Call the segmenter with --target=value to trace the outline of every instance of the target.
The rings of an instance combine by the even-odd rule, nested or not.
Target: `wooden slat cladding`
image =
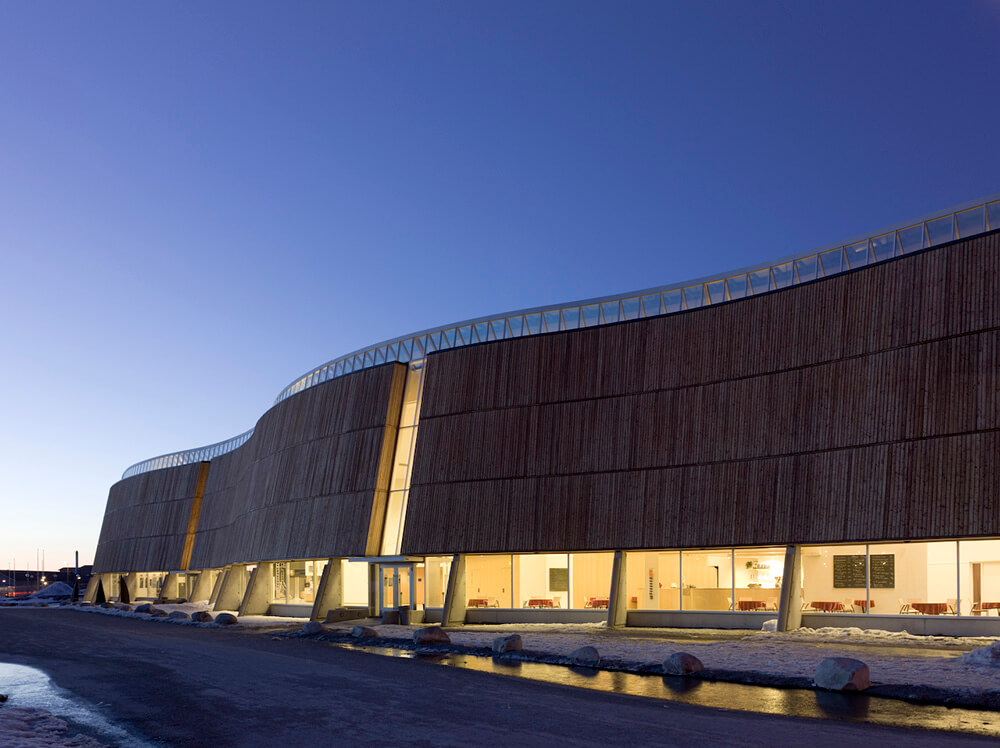
[[[405,553],[567,550],[710,546],[1000,535],[1000,470],[995,465],[1000,406],[1000,237],[995,233],[818,282],[685,314],[469,347],[435,354],[428,361],[403,547]]]
[[[379,542],[370,538],[374,527],[380,534],[388,481],[387,467],[393,455],[383,455],[387,431],[395,433],[400,411],[406,366],[390,364],[335,379],[302,392],[274,406],[259,421],[251,438],[241,447],[212,461],[191,562],[192,569],[217,567],[232,563],[363,554]]]
[[[181,568],[185,539],[203,465],[196,463],[153,471],[122,480],[111,487],[94,563],[94,571],[99,573],[114,572],[177,570]]]

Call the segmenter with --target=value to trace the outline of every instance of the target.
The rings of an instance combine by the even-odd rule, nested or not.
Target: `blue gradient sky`
[[[996,55],[1000,10],[998,2],[756,3],[574,2],[200,3],[5,3],[0,8],[0,459],[0,566],[31,563],[42,547],[49,567],[92,560],[109,487],[129,464],[157,454],[214,442],[250,428],[287,382],[323,361],[381,339],[471,316],[679,281],[807,249],[1000,190],[1000,67]]]

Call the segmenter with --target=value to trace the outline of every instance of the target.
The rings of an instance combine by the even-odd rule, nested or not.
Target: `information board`
[[[871,566],[870,575],[870,583],[872,588],[895,588],[894,571],[894,554],[879,554],[870,556],[870,562]]]
[[[554,592],[559,591],[568,591],[569,587],[569,570],[565,567],[554,567],[549,569],[549,590]]]
[[[864,589],[866,585],[866,560],[864,555],[860,554],[853,555],[834,555],[833,582],[833,588],[849,588]],[[870,558],[871,567],[870,578],[870,588],[894,588],[894,554],[872,554]]]
[[[865,555],[834,555],[833,584],[834,588],[857,588],[864,589],[866,585]]]

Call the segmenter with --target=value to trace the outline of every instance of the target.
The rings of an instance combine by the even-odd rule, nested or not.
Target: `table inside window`
[[[873,600],[868,601],[864,599],[855,599],[853,602],[855,607],[860,608],[862,612],[867,612],[867,607],[875,607],[875,601]]]
[[[844,606],[843,602],[837,601],[814,601],[810,603],[810,607],[814,610],[826,612],[844,612]]]
[[[468,608],[482,608],[489,607],[489,602],[488,598],[470,598],[468,601]]]
[[[743,611],[753,611],[764,610],[767,606],[767,602],[762,600],[738,600],[737,602],[738,610]]]
[[[584,606],[588,608],[601,609],[605,609],[609,607],[609,598],[589,598]]]
[[[555,608],[554,600],[550,598],[529,598],[525,607],[532,608]]]
[[[935,602],[914,602],[909,604],[911,608],[918,611],[923,614],[928,615],[941,615],[947,613],[948,609],[947,603]]]

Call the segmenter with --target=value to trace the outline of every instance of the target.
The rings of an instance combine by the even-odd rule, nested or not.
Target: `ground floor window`
[[[272,584],[270,601],[281,604],[311,605],[314,601],[327,560],[317,560],[277,562],[272,564]]]
[[[157,597],[164,578],[167,574],[160,572],[139,572],[137,576],[135,596],[138,598],[153,598]]]
[[[484,607],[552,609],[578,609],[607,608],[610,588],[613,553],[481,555],[471,555],[466,558],[466,584],[467,606],[471,608]]]
[[[782,546],[744,549],[702,549],[698,550],[631,552],[626,554],[626,597],[629,609],[712,611],[777,611],[783,572],[785,550]]]
[[[417,565],[417,585],[423,585],[424,606],[432,608],[439,608],[444,606],[451,566],[451,556],[442,557],[427,557],[423,565]]]
[[[369,563],[353,562],[341,559],[343,586],[343,601],[345,606],[358,607],[369,605],[369,593],[370,589],[369,578]]]
[[[807,546],[802,550],[802,589],[803,609],[809,611],[915,615],[996,615],[1000,610],[1000,540],[985,540],[916,542],[825,546]]]

